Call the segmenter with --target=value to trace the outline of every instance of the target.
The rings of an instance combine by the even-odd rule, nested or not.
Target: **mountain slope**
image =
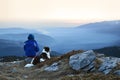
[[[6,56],[10,55],[8,56],[12,55],[23,56],[24,55],[23,46],[22,47],[23,43],[21,45],[21,42],[20,42],[9,40],[0,39],[0,56]]]
[[[10,56],[8,55],[22,56],[24,55],[23,46],[25,41],[26,41],[29,34],[30,33],[32,33],[35,37],[35,39],[38,43],[40,48],[40,52],[44,46],[52,46],[54,43],[55,42],[53,38],[49,36],[39,33],[36,31],[36,33],[33,29],[33,31],[26,30],[28,29],[24,29],[14,28],[16,29],[12,28],[11,29],[7,28],[9,29],[0,29],[0,31],[4,31],[0,33],[0,45],[1,43],[0,48],[0,54],[1,52],[0,56]]]
[[[91,23],[79,26],[76,28],[86,29],[90,30],[94,30],[96,32],[100,32],[107,33],[120,35],[120,20],[117,20],[113,21],[105,21],[101,22]]]
[[[104,54],[108,56],[120,57],[120,46],[113,46],[109,47],[105,47],[100,49],[96,49],[93,51]]]
[[[54,48],[56,50],[59,52],[65,53],[71,50],[78,49],[88,50],[91,49],[97,49],[110,46],[119,45],[120,39],[120,21],[106,21],[102,22],[99,22],[91,23],[72,28],[55,28],[55,29],[53,28],[49,30],[48,31],[50,36],[51,36],[56,40],[56,44]]]

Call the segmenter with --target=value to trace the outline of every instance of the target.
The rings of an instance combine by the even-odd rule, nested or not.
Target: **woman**
[[[36,56],[36,54],[39,50],[39,48],[37,42],[34,38],[34,35],[33,34],[29,34],[28,37],[28,39],[29,40],[25,41],[24,49],[26,57],[27,56],[26,60],[28,63],[31,62],[32,58]]]

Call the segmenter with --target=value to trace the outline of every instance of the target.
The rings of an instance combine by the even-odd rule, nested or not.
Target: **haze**
[[[45,25],[46,26],[56,26],[60,25],[65,26],[75,26],[82,23],[98,21],[109,20],[116,20],[120,19],[120,4],[119,6],[120,0],[0,0],[0,22],[14,22],[31,23],[35,23],[37,22],[41,24],[41,26]],[[68,25],[67,23],[72,23]]]

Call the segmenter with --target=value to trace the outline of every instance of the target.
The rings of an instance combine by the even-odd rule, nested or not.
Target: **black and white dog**
[[[46,59],[50,59],[51,58],[50,55],[50,48],[48,47],[44,47],[42,53],[41,54],[37,54],[32,60],[30,64],[26,64],[25,67],[31,67],[37,64],[46,60]]]

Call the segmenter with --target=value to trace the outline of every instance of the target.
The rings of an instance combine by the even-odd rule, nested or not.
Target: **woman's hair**
[[[34,40],[34,35],[33,34],[29,34],[28,36],[28,40]]]

